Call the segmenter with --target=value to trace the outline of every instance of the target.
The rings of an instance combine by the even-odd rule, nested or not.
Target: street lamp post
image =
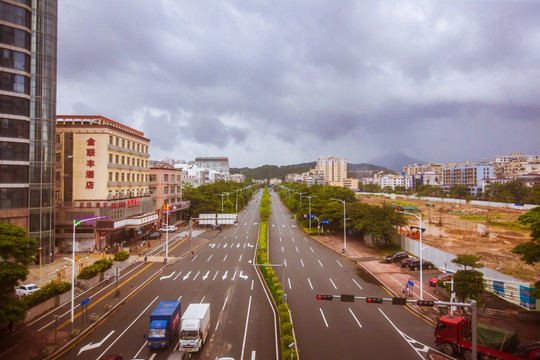
[[[222,204],[221,208],[222,212],[221,212],[223,215],[223,199],[226,193],[221,193],[223,194],[218,194],[219,197],[220,195],[222,199],[221,206]]]
[[[240,191],[243,189],[237,189],[233,191],[237,192],[236,193],[236,199],[235,212],[238,213],[238,191]]]
[[[338,199],[334,199],[334,198],[330,200],[338,201],[343,203],[343,211],[344,217],[343,215],[344,221],[343,219],[344,235],[344,245],[343,252],[345,255],[346,251],[346,204],[345,200]]]
[[[423,259],[422,255],[423,251],[422,244],[422,236],[423,232],[422,225],[422,214],[418,215],[411,213],[403,211],[396,211],[399,213],[416,217],[419,221],[419,227],[420,235],[419,239],[420,243],[420,292],[420,299],[423,299]]]
[[[311,198],[316,197],[318,197],[314,195],[312,196],[307,196],[309,200],[309,229],[311,229]]]
[[[169,212],[170,204],[166,204],[167,207],[166,212],[166,238],[165,251],[165,255],[164,262],[167,263],[168,257],[168,246],[169,228]]]
[[[82,223],[95,220],[101,219],[107,216],[99,216],[94,218],[79,220],[73,220],[73,229],[72,252],[72,259],[64,258],[65,259],[71,261],[72,265],[72,274],[71,295],[71,329],[73,332],[74,324],[74,297],[75,275],[75,251],[76,227]]]
[[[42,247],[39,247],[39,256],[40,274],[40,287],[43,287],[43,280],[42,263]]]

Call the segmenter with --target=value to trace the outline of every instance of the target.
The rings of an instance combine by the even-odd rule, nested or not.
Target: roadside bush
[[[63,281],[61,282],[54,281],[48,284],[47,284],[38,290],[33,293],[23,297],[19,298],[25,309],[29,309],[33,307],[67,291],[71,290],[71,283]]]
[[[128,259],[130,255],[128,251],[120,251],[116,253],[115,253],[114,257],[114,261],[124,261]]]
[[[282,346],[284,350],[287,349],[290,344],[294,342],[294,338],[290,335],[284,335],[286,336],[282,336]]]
[[[283,290],[275,290],[276,297],[276,301],[278,304],[283,303]]]
[[[292,336],[292,332],[293,326],[290,322],[286,322],[281,324],[281,331],[282,335],[288,335]]]
[[[99,260],[90,266],[83,269],[82,270],[77,277],[77,279],[90,279],[97,275],[100,271],[101,272],[105,271],[112,267],[114,261],[110,258],[106,258],[108,259]]]

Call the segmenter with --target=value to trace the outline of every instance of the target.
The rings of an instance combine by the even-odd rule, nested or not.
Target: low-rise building
[[[165,224],[174,224],[182,220],[186,211],[189,207],[189,201],[182,201],[182,169],[178,169],[165,162],[156,162],[150,168],[150,174],[149,189],[152,199],[152,206],[160,215],[159,220],[161,228]],[[166,217],[168,214],[168,220]]]

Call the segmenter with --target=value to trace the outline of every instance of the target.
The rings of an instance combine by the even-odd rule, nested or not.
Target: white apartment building
[[[326,182],[331,185],[335,182],[340,182],[344,180],[347,176],[347,162],[346,158],[342,157],[332,156],[323,156],[318,159],[316,164],[315,173],[323,176]]]
[[[404,187],[408,189],[412,187],[413,176],[404,177],[400,175],[376,175],[372,178],[363,178],[361,183],[368,184],[377,184],[382,188],[389,187],[394,189],[398,186]]]

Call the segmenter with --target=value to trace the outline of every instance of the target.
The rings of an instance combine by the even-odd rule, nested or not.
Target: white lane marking
[[[307,238],[304,237],[305,242],[307,242]]]
[[[305,267],[302,259],[300,259],[300,260],[302,267]]]
[[[223,260],[224,263],[228,255],[226,254]]]
[[[227,248],[227,244],[228,245],[226,242],[223,246],[225,248]]]
[[[285,258],[284,261],[285,267],[287,267],[287,262]]]
[[[185,279],[186,281],[187,277],[188,279],[191,273],[191,271],[189,271],[183,278],[184,281]]]
[[[283,253],[284,251],[284,249],[282,245],[281,249]]]
[[[228,297],[225,298],[222,308],[222,312],[224,310],[228,299]]]
[[[210,256],[207,260],[207,262],[209,262],[213,255],[214,254],[210,255]]]
[[[251,290],[253,290],[254,286],[254,280],[252,280],[251,285]]]
[[[222,275],[222,280],[225,280],[227,277],[228,272],[227,270],[223,276]]]
[[[282,238],[280,236],[280,242],[282,242]]]
[[[237,272],[236,269],[231,279],[231,280],[235,281],[234,280],[236,276]]]
[[[349,310],[352,316],[353,316],[357,323],[360,328],[362,328],[362,325],[361,324],[351,309],[350,307]]]
[[[251,301],[252,297],[250,295],[249,300],[247,313],[245,326],[244,335],[242,346],[241,357],[240,359],[243,360],[243,356],[245,348],[247,334],[249,319],[250,309],[251,305]]]
[[[241,271],[239,275],[239,277],[245,279],[243,280],[247,280],[248,276],[243,274],[243,271]]]
[[[335,289],[337,290],[337,288],[335,284],[330,277],[330,281]]]
[[[176,280],[182,273],[182,271],[180,271],[173,280]]]
[[[115,343],[130,329],[135,322],[137,322],[140,317],[146,314],[146,312],[159,297],[160,296],[156,296],[150,303],[133,321],[130,325],[126,327],[124,331],[113,341],[109,347],[105,349],[103,353],[97,357],[98,359],[104,356]],[[139,357],[137,353],[135,357],[135,358]]]
[[[292,238],[292,242],[295,242],[294,238]]]
[[[218,275],[219,271],[216,271],[216,272],[212,280],[215,280],[216,276]]]
[[[252,351],[251,360],[255,360],[256,358],[256,351],[254,350]]]
[[[355,284],[362,290],[362,288],[355,279],[352,279]]]
[[[79,355],[83,352],[89,350],[99,347],[111,336],[114,334],[115,330],[113,330],[99,342],[97,343],[93,343],[91,342],[87,345],[83,346],[80,350],[78,354]]]
[[[193,281],[197,278],[200,273],[200,272],[199,270],[195,276],[194,275]]]
[[[339,262],[340,261],[336,259],[337,262],[340,266],[341,267],[343,268],[343,265]]]
[[[289,277],[288,280],[289,289],[292,290],[292,287],[291,282]]]
[[[298,247],[297,246],[296,248],[297,254],[299,251]]]
[[[324,267],[320,260],[318,260],[319,263],[321,267]]]
[[[208,272],[202,277],[203,280],[207,280],[205,279],[208,278],[208,275],[210,271],[206,271]]]
[[[310,247],[310,249],[312,252],[313,254],[314,252],[314,251],[312,247]]]
[[[309,278],[306,280],[308,280],[311,290],[313,290],[313,287],[311,282]]]
[[[240,262],[242,258],[242,253],[239,258],[239,262]]]
[[[240,248],[240,243],[238,243],[237,246],[237,248]]]
[[[327,323],[326,319],[322,310],[322,308],[320,308],[320,312],[325,323],[326,327],[328,327],[328,323]]]
[[[172,277],[175,273],[175,271],[174,271],[169,275],[160,277],[160,281],[164,279],[168,279]]]
[[[417,341],[401,331],[395,325],[388,317],[379,307],[378,309],[382,314],[390,323],[394,328],[408,343],[415,351],[419,356],[422,359],[426,358],[419,352],[422,352],[426,354],[431,350],[436,352],[437,353],[441,354],[438,350],[431,348],[428,346],[422,343]],[[415,345],[419,345],[419,348],[415,347]]]

